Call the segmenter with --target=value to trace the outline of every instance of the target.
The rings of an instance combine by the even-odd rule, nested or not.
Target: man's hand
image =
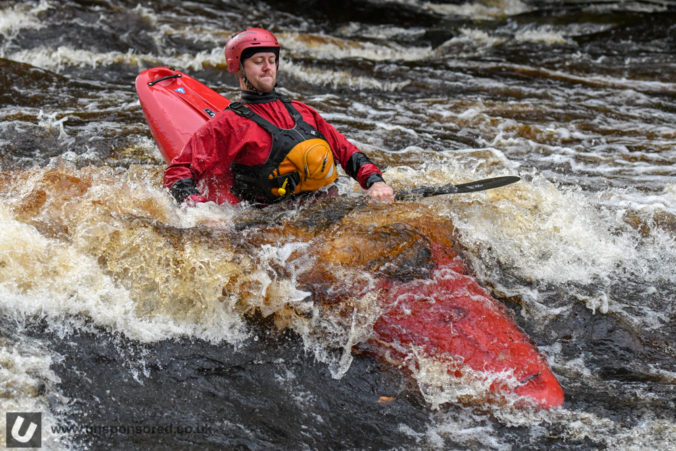
[[[384,182],[376,182],[367,190],[367,194],[371,199],[383,202],[394,202],[394,193],[392,188]]]

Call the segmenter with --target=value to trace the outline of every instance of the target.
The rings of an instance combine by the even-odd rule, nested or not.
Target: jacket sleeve
[[[230,168],[235,155],[227,150],[232,148],[228,140],[231,135],[224,132],[227,128],[227,124],[223,124],[223,117],[220,121],[218,117],[206,123],[193,134],[179,154],[173,158],[164,172],[164,187],[168,188],[179,203],[183,201],[192,194],[202,194],[198,188],[202,186],[201,182],[206,173],[212,173],[215,165],[223,169],[221,173],[225,172],[225,178],[231,178]]]
[[[181,203],[192,194],[201,194],[197,189],[195,177],[191,169],[192,157],[192,148],[191,139],[182,150],[169,164],[164,173],[164,179],[163,186],[169,189],[171,193],[178,203]]]
[[[362,188],[367,189],[376,182],[384,180],[381,172],[375,164],[362,152],[316,112],[313,108],[303,104],[300,104],[312,115],[318,131],[326,138],[334,154],[334,156],[348,175],[358,181]]]

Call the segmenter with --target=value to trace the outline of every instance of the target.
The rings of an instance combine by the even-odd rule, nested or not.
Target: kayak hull
[[[446,372],[448,383],[472,383],[487,390],[482,395],[479,388],[477,396],[509,398],[514,393],[533,405],[548,408],[562,406],[565,394],[546,361],[528,337],[514,322],[506,308],[479,285],[475,279],[468,275],[460,258],[447,256],[439,246],[434,253],[435,268],[430,277],[402,283],[382,282],[384,290],[383,313],[374,325],[374,353],[386,359],[407,366],[414,372],[431,371],[424,366],[432,362],[435,370]]]

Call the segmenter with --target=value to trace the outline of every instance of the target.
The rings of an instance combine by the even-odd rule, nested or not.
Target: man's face
[[[267,93],[272,91],[276,84],[276,78],[277,70],[275,53],[271,52],[260,52],[253,55],[245,60],[243,64],[244,69],[244,73],[251,84],[257,91]]]

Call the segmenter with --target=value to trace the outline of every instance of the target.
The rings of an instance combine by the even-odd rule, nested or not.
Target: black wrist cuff
[[[377,182],[385,182],[383,178],[383,177],[378,174],[371,174],[366,181],[366,185],[368,189],[369,188],[374,184]]]
[[[364,154],[360,152],[355,152],[350,158],[345,168],[345,170],[348,175],[356,180],[360,168],[366,164],[373,164],[371,160]]]
[[[193,194],[202,195],[197,189],[195,184],[192,178],[184,178],[186,179],[181,179],[176,182],[170,187],[170,191],[173,196],[179,204],[183,202],[186,198]]]

